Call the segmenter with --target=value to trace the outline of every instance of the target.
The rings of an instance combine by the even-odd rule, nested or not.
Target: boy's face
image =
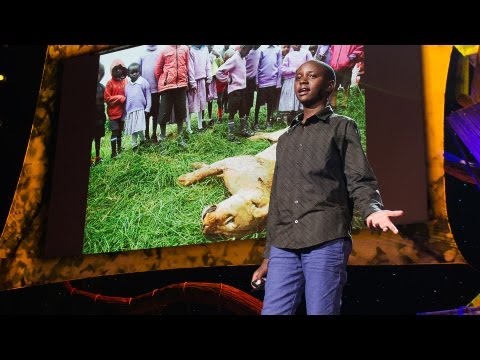
[[[299,67],[296,72],[295,83],[295,93],[300,102],[306,107],[314,107],[320,105],[322,101],[326,100],[333,90],[335,84],[335,80],[328,80],[325,76],[325,69],[314,61],[308,61]]]
[[[120,80],[125,79],[125,71],[123,67],[121,66],[115,66],[112,71],[112,77],[116,79],[116,80]]]
[[[282,45],[281,49],[282,53],[283,58],[284,57],[289,53],[290,49],[290,45]]]
[[[207,45],[208,47],[208,51],[211,52],[213,50],[214,46],[215,45]]]
[[[136,66],[132,67],[131,67],[128,69],[129,73],[130,74],[128,74],[132,82],[134,82],[139,78],[140,74],[139,68]]]
[[[301,47],[301,45],[291,45],[292,49],[295,51],[299,51]]]
[[[245,58],[248,54],[252,48],[252,45],[247,45],[243,46],[240,50],[239,53],[242,58]]]

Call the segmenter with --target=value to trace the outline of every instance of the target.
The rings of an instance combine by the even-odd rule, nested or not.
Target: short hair
[[[135,62],[133,63],[132,63],[128,66],[128,70],[130,70],[130,68],[135,67],[139,68],[140,70],[140,64]]]
[[[312,60],[313,61],[322,67],[324,71],[325,77],[328,81],[329,81],[333,80],[336,84],[336,77],[334,69],[329,65],[326,63],[316,59]]]

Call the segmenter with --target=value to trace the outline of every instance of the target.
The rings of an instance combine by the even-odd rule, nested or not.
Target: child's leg
[[[145,135],[147,138],[148,139],[150,138],[149,131],[149,125],[150,121],[149,120],[150,116],[149,115],[148,117],[146,113],[145,120]]]
[[[188,133],[192,134],[193,132],[191,128],[191,121],[190,114],[187,112],[186,120],[187,130]]]
[[[118,120],[119,126],[117,140],[117,153],[120,154],[122,150],[122,146],[121,148],[122,142],[122,136],[124,125],[124,121],[121,119]]]
[[[175,90],[167,90],[162,93],[160,100],[160,104],[159,109],[158,122],[160,125],[160,135],[161,139],[164,139],[166,135],[166,126],[171,117],[172,110],[173,104],[173,96],[172,92]]]
[[[228,101],[229,96],[228,91],[228,86],[226,86],[223,95],[223,108],[225,113],[227,113],[229,112]]]
[[[272,128],[273,118],[274,101],[268,101],[267,99],[267,119],[266,117],[267,128]]]
[[[267,110],[267,117],[266,121],[267,125],[267,129],[272,129],[272,127],[274,120],[274,114],[277,104],[277,90],[275,87],[271,87],[268,92],[266,96]]]
[[[218,92],[217,105],[217,117],[219,122],[222,122],[223,112],[223,92],[219,93]]]
[[[258,129],[258,120],[260,108],[261,105],[263,105],[265,96],[265,91],[267,91],[263,88],[259,88],[258,92],[257,93],[257,98],[255,104],[254,123],[254,129]]]
[[[228,124],[227,133],[227,138],[229,141],[233,141],[235,137],[234,136],[234,132],[235,128],[234,123],[234,118],[235,114],[233,111],[229,110]]]
[[[234,124],[234,118],[237,111],[237,109],[236,105],[238,105],[238,101],[235,101],[238,95],[236,90],[230,94],[230,101],[228,104],[229,107],[228,112],[229,116],[228,117],[227,140],[232,141],[235,139],[234,134],[235,127]],[[225,92],[224,95],[225,97]]]
[[[175,111],[175,115],[177,126],[177,139],[179,145],[186,148],[187,144],[185,142],[183,135],[183,123],[187,116],[187,103],[186,88],[180,88],[172,90],[173,94],[173,100]]]
[[[100,154],[101,136],[98,134],[96,134],[95,137],[95,148],[96,158],[100,158]]]
[[[202,123],[203,119],[202,115],[203,111],[201,111],[197,113],[198,115],[197,124],[198,122],[198,128],[199,130],[203,130],[203,125]]]
[[[208,102],[208,115],[209,119],[213,120],[212,115],[213,105],[213,101],[214,100]]]
[[[110,143],[111,141],[111,157],[114,158],[117,156],[117,145],[118,131],[119,127],[118,122],[120,120],[110,120],[111,138]]]
[[[152,138],[157,139],[157,135],[158,117],[159,113],[160,97],[160,93],[152,93],[151,96],[151,105],[152,127],[152,133],[151,131]],[[147,125],[145,134],[147,142],[150,139],[148,128],[150,127]],[[147,119],[147,123],[149,124],[149,119]]]
[[[135,149],[138,145],[137,141],[138,133],[139,132],[136,132],[132,134],[132,148]]]
[[[239,89],[238,108],[238,109],[240,117],[240,129],[239,134],[244,137],[249,137],[253,135],[253,132],[251,132],[248,126],[248,112],[249,110],[247,100],[248,102],[246,90],[244,89],[240,90]]]

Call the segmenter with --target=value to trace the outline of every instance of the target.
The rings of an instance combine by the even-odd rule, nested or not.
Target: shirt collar
[[[326,121],[333,112],[333,110],[330,106],[326,106],[326,107],[319,111],[319,112],[312,116],[308,119],[305,125],[307,125],[312,122],[316,122],[316,120],[319,120]],[[290,129],[291,128],[299,124],[303,119],[304,114],[302,113],[301,113],[294,118],[290,125]]]

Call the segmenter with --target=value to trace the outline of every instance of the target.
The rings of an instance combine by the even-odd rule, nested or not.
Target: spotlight
[[[6,80],[6,76],[2,74],[0,74],[0,82],[5,82]]]

